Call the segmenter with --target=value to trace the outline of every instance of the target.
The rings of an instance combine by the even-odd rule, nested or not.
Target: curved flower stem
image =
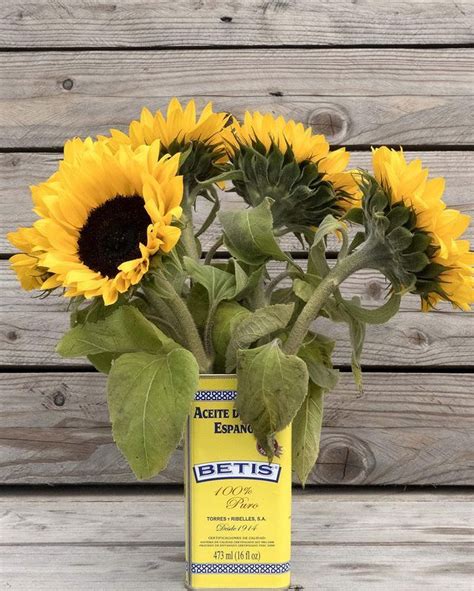
[[[265,289],[265,296],[267,300],[269,300],[273,291],[278,284],[285,279],[289,277],[291,277],[291,272],[289,270],[285,270],[273,278],[267,285]]]
[[[312,322],[317,316],[327,300],[338,288],[341,283],[351,275],[362,268],[378,268],[377,261],[380,260],[380,252],[377,252],[377,248],[380,249],[380,245],[375,241],[368,240],[361,248],[350,255],[339,260],[335,266],[324,278],[316,289],[296,320],[283,347],[284,352],[291,355],[297,354],[310,327]]]
[[[182,332],[184,341],[186,342],[188,350],[194,355],[198,363],[201,373],[207,373],[210,369],[210,361],[203,346],[200,335],[193,318],[185,302],[177,292],[172,284],[165,277],[161,276],[160,281],[161,285],[173,296],[166,299],[166,303],[173,313],[176,318],[179,328]]]
[[[224,244],[224,239],[222,235],[210,248],[206,255],[204,262],[205,266],[211,264],[214,257],[219,248]]]

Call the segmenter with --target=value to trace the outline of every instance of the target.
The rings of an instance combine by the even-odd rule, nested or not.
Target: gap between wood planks
[[[474,151],[474,144],[418,144],[414,145],[403,143],[403,148],[405,152],[467,152]],[[36,146],[6,147],[0,147],[0,153],[11,154],[20,153],[63,154],[63,146],[48,146],[40,147]],[[398,144],[380,144],[376,143],[370,144],[342,144],[332,143],[330,147],[333,150],[343,147],[352,152],[368,152],[373,148],[384,146],[391,148],[397,149],[401,146]]]
[[[433,374],[437,373],[452,374],[465,374],[469,375],[474,373],[474,365],[458,365],[417,366],[397,365],[374,365],[362,364],[361,368],[363,373],[397,373],[420,374]],[[93,366],[85,365],[57,365],[53,364],[47,365],[5,365],[0,367],[0,375],[19,373],[25,374],[32,373],[69,373],[73,372],[84,373],[99,373]],[[338,370],[342,373],[351,373],[353,369],[348,365],[335,364],[334,368]]]
[[[377,45],[372,43],[364,44],[352,44],[348,45],[330,44],[319,45],[311,44],[272,44],[258,44],[246,45],[242,44],[224,45],[162,45],[130,46],[124,45],[112,47],[108,46],[89,46],[67,47],[59,46],[37,47],[28,46],[0,47],[0,53],[44,53],[61,51],[70,53],[75,52],[89,52],[104,51],[108,52],[127,51],[131,52],[146,51],[180,51],[187,50],[200,51],[207,50],[230,51],[249,49],[294,49],[329,50],[375,49],[373,50],[386,49],[433,50],[440,49],[474,49],[474,43],[429,43],[421,45],[417,44],[383,44]]]

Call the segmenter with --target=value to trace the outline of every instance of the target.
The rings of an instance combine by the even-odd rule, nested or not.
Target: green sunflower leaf
[[[273,456],[273,439],[276,433],[291,423],[304,400],[308,390],[308,371],[304,361],[293,355],[287,355],[282,352],[278,339],[257,348],[248,350],[240,350],[238,356],[237,376],[239,386],[236,401],[236,407],[244,424],[250,424],[258,441],[266,452],[270,462]]]
[[[61,356],[73,358],[85,356],[92,356],[101,355],[100,364],[105,359],[104,355],[111,354],[117,355],[139,351],[154,353],[175,348],[177,344],[152,323],[144,317],[138,309],[132,306],[122,306],[111,314],[102,320],[94,322],[86,322],[71,329],[66,333],[57,345],[56,350]]]
[[[308,392],[292,423],[292,459],[293,467],[297,475],[303,486],[305,486],[308,476],[316,462],[317,458],[319,454],[323,415],[323,407],[324,393],[323,389],[311,382],[309,382]]]
[[[233,371],[237,363],[237,354],[240,349],[246,349],[253,343],[264,337],[268,337],[277,331],[286,328],[292,316],[294,309],[294,304],[275,304],[258,309],[249,316],[245,317],[235,328],[226,351],[226,372],[229,373]]]
[[[225,357],[228,346],[236,326],[244,319],[252,315],[252,312],[235,302],[223,302],[218,306],[214,319],[213,342],[213,347],[215,355],[214,365],[216,373],[225,373]]]
[[[339,375],[338,371],[333,369],[331,356],[334,348],[335,342],[327,337],[310,333],[298,352],[298,357],[304,360],[307,366],[311,382],[326,391],[332,390],[337,384]]]
[[[113,364],[108,380],[108,403],[114,439],[138,479],[151,478],[166,467],[171,454],[181,439],[191,402],[198,387],[199,375],[199,368],[192,354],[184,349],[179,347],[159,354],[139,353],[131,353],[123,355]]]
[[[330,270],[327,261],[325,251],[325,245],[323,241],[319,240],[314,242],[309,251],[307,274],[308,279],[310,279],[311,284],[315,286],[319,285],[321,279],[325,277]]]
[[[365,322],[359,320],[349,313],[348,316],[348,321],[350,337],[352,347],[351,364],[354,380],[359,391],[362,392],[363,388],[363,383],[361,365],[361,360],[363,348],[365,340],[366,330],[366,326]]]
[[[224,228],[224,243],[232,255],[239,260],[252,265],[260,265],[271,259],[283,261],[288,260],[288,256],[281,250],[273,234],[273,220],[271,212],[271,200],[267,198],[255,208],[229,212],[221,212],[219,218]]]
[[[315,288],[314,286],[309,284],[308,282],[298,278],[293,280],[293,286],[294,292],[298,298],[300,298],[303,302],[307,302],[310,298],[314,292]]]
[[[247,280],[247,276],[238,264],[235,264],[235,273],[233,274],[218,268],[212,265],[203,265],[188,257],[184,257],[184,265],[192,280],[201,285],[207,290],[211,307],[217,306],[222,301],[234,298],[237,294],[245,288]]]

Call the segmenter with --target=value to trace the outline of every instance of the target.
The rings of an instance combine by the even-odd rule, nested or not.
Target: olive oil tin
[[[186,586],[190,589],[288,589],[290,582],[291,527],[291,426],[276,435],[275,454],[271,464],[259,447],[249,427],[241,422],[234,406],[237,383],[236,376],[211,375],[202,377],[192,407],[185,434],[186,551]]]

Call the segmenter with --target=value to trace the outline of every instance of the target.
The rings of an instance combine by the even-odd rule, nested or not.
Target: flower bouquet
[[[107,394],[114,439],[138,479],[149,479],[164,469],[186,430],[188,584],[194,588],[285,587],[289,584],[289,497],[291,464],[303,485],[318,456],[324,397],[339,379],[331,359],[334,341],[318,332],[318,316],[348,325],[352,348],[352,370],[359,389],[362,385],[360,362],[366,324],[386,323],[397,312],[404,293],[418,293],[424,311],[445,300],[466,311],[474,299],[473,255],[466,240],[459,239],[469,224],[469,217],[446,207],[442,199],[444,180],[429,178],[419,159],[408,163],[402,151],[381,147],[372,150],[372,170],[348,170],[349,153],[343,148],[331,151],[325,138],[300,124],[270,114],[246,113],[242,123],[228,113],[215,113],[209,103],[198,116],[193,100],[183,107],[173,98],[165,115],[145,109],[126,133],[113,129],[108,136],[67,141],[59,168],[47,181],[31,188],[37,222],[8,235],[11,243],[21,251],[10,259],[24,289],[40,291],[43,296],[59,293],[70,299],[71,327],[58,344],[57,353],[70,358],[85,357],[100,371],[108,375]],[[339,285],[360,269],[375,269],[387,278],[387,299],[379,309],[364,309],[358,299],[343,298]],[[306,256],[297,260],[281,246],[283,237],[293,236]],[[219,211],[228,191],[235,191],[244,202],[239,209]],[[207,252],[201,250],[200,237],[211,229],[216,239]],[[337,258],[327,258],[328,241],[331,236],[340,243]],[[206,217],[195,223],[197,202]],[[272,511],[265,496],[274,495]]]

